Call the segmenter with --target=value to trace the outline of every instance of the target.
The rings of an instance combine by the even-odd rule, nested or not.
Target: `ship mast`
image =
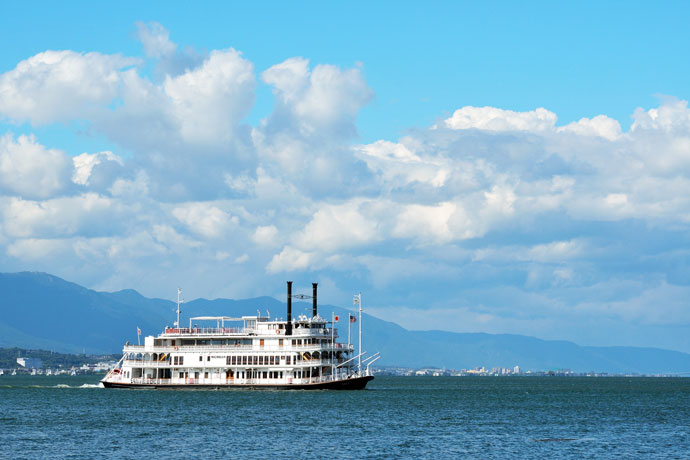
[[[181,311],[180,304],[184,302],[185,301],[180,298],[182,290],[178,286],[177,291],[177,311],[176,309],[177,316],[177,320],[175,324],[176,328],[180,329],[180,315]]]
[[[359,339],[359,346],[358,350],[359,354],[358,359],[358,372],[361,377],[362,365],[362,359],[361,361],[362,353],[362,310],[361,295],[361,291],[358,295],[354,296],[354,304],[359,306],[359,331],[358,335]]]

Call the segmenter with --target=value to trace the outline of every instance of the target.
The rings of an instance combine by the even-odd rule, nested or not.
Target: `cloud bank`
[[[233,47],[200,53],[178,47],[159,23],[136,25],[144,56],[109,55],[96,52],[48,51],[30,56],[0,76],[0,113],[5,129],[0,138],[0,248],[4,270],[43,270],[101,289],[136,288],[149,295],[169,297],[178,285],[188,286],[189,297],[281,295],[285,279],[326,282],[336,293],[365,291],[371,311],[409,327],[525,333],[547,338],[569,338],[582,343],[655,345],[690,351],[690,342],[678,327],[690,326],[690,311],[681,299],[688,298],[688,231],[690,213],[690,112],[685,101],[665,97],[656,108],[635,110],[629,131],[604,114],[560,126],[557,115],[543,107],[521,113],[496,107],[461,107],[432,127],[412,130],[402,137],[362,144],[357,137],[357,116],[376,97],[360,66],[343,68],[295,56],[261,71]],[[113,145],[97,152],[63,152],[33,135],[13,134],[16,127],[60,126],[68,131],[75,121]],[[273,110],[252,126],[247,120],[259,85],[271,87],[274,98]],[[325,301],[343,304],[344,300],[323,292]]]

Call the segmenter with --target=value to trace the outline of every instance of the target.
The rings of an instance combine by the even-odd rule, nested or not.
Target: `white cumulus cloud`
[[[557,120],[556,114],[543,108],[538,108],[532,111],[524,112],[519,112],[492,107],[477,107],[467,106],[455,111],[451,117],[445,121],[446,127],[457,130],[472,129],[479,129],[493,131],[545,131],[553,128]]]
[[[67,50],[61,51],[46,51],[20,62],[14,69],[0,75],[0,114],[13,120],[42,124],[91,117],[104,106],[109,104],[118,94],[122,79],[122,70],[139,63],[137,59],[97,53],[79,53]]]
[[[0,137],[0,189],[27,198],[45,198],[50,197],[64,190],[68,184],[72,166],[66,154],[58,149],[48,149],[38,143],[34,136],[21,135],[15,140],[10,133]]]
[[[195,233],[207,238],[217,238],[226,235],[227,231],[237,225],[240,220],[234,215],[233,217],[213,204],[200,202],[202,203],[189,203],[176,207],[172,211],[172,215]]]
[[[204,144],[228,141],[239,121],[247,115],[253,103],[255,82],[252,63],[242,57],[240,52],[233,49],[213,51],[201,66],[176,77],[167,77],[163,85],[164,91],[170,99],[173,116],[179,127],[182,138],[187,141]]]
[[[72,176],[72,181],[77,184],[83,185],[87,185],[92,174],[94,167],[109,161],[114,162],[121,166],[124,166],[123,160],[118,156],[109,151],[104,151],[92,154],[83,153],[72,158],[74,166],[74,172]]]

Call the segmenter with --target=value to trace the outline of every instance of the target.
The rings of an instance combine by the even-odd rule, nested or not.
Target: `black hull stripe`
[[[137,384],[117,383],[101,381],[105,388],[138,389],[159,389],[192,390],[240,390],[244,389],[261,390],[361,390],[365,388],[368,382],[375,378],[372,376],[367,376],[331,382],[323,382],[308,384],[286,384],[282,385],[268,384],[230,384],[226,385],[208,384]]]

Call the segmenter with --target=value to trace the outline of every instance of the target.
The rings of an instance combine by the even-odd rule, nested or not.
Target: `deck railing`
[[[251,369],[258,368],[284,368],[285,364],[236,364],[228,365],[224,363],[220,366],[204,362],[207,366],[199,366],[197,362],[192,361],[187,365],[173,365],[169,360],[157,361],[138,359],[125,359],[122,364],[131,367],[154,368],[197,369],[214,369],[220,367],[234,367]],[[303,359],[288,365],[294,367],[325,366],[333,364],[338,365],[344,361],[332,361],[327,358],[323,359],[320,358],[316,359]]]
[[[250,333],[261,336],[264,335],[278,335],[285,336],[286,329],[276,329],[258,330],[255,328],[245,328],[241,327],[231,328],[226,327],[220,328],[196,327],[190,328],[165,328],[164,334],[178,336],[192,336],[225,335],[246,335]],[[293,336],[331,336],[331,328],[293,328],[292,333]],[[334,334],[338,338],[337,329]]]
[[[166,328],[164,332],[165,334],[180,335],[216,335],[239,334],[245,334],[254,330],[255,329],[242,328],[238,327],[234,328],[222,327],[224,328],[193,327],[191,328]]]
[[[295,350],[300,351],[322,350],[327,351],[331,349],[330,344],[312,344],[292,345],[288,343],[282,346],[276,345],[255,346],[251,344],[246,344],[206,345],[194,345],[164,346],[156,345],[153,350],[146,350],[143,345],[125,345],[122,350],[126,353],[149,353],[153,352],[160,353],[171,353],[176,351],[195,352],[216,352],[226,350],[230,351],[243,350],[252,350],[258,352]],[[346,344],[338,343],[332,348],[337,351],[350,350],[354,350],[354,344]]]

